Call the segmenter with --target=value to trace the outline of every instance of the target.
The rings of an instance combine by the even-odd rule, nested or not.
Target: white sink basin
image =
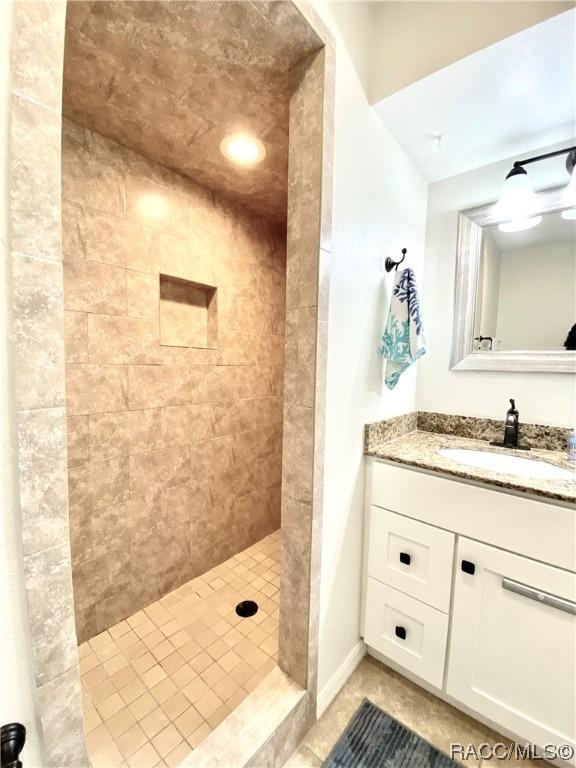
[[[458,463],[482,469],[534,479],[559,480],[576,480],[576,474],[546,462],[489,451],[481,451],[465,449],[456,449],[444,448],[439,450],[440,455]]]

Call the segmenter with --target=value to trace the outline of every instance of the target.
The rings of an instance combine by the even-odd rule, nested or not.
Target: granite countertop
[[[514,492],[519,492],[563,502],[576,502],[576,468],[567,461],[563,452],[535,447],[528,451],[508,449],[493,446],[486,440],[475,439],[457,434],[445,434],[438,431],[431,432],[419,429],[413,417],[407,424],[409,430],[399,435],[398,422],[395,429],[381,428],[395,420],[367,426],[365,454],[382,460],[420,468],[448,476],[498,487]],[[574,480],[548,480],[525,477],[479,468],[453,461],[438,452],[443,448],[475,450],[497,452],[526,459],[543,461],[570,471],[574,474]]]

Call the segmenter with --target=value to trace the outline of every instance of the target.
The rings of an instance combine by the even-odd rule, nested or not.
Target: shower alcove
[[[20,468],[33,444],[51,461],[20,475],[20,494],[25,499],[49,468],[60,467],[63,492],[52,500],[52,525],[38,525],[42,509],[23,507],[24,564],[40,722],[46,766],[209,764],[216,755],[239,767],[253,760],[279,766],[315,717],[327,290],[330,227],[333,52],[330,36],[312,9],[300,2],[116,2],[65,2],[15,4],[16,72],[49,60],[62,90],[62,119],[54,108],[60,99],[30,78],[14,82],[11,151],[37,201],[32,211],[15,174],[11,211],[14,269],[14,318],[27,317],[15,335]],[[256,133],[268,149],[261,168],[234,169],[217,151],[222,136],[239,128]],[[47,443],[40,415],[68,440]],[[255,599],[259,611],[244,617],[235,604]],[[30,140],[45,149],[31,163]]]

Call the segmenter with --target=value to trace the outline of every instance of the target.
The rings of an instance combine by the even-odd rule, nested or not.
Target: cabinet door
[[[381,581],[408,595],[426,603],[447,613],[450,605],[454,544],[454,534],[374,506],[370,509],[370,519],[368,553],[368,575]]]
[[[455,589],[447,680],[447,693],[525,740],[539,745],[568,743],[574,745],[576,724],[576,614],[576,576],[572,573],[466,539],[459,539],[456,566]]]

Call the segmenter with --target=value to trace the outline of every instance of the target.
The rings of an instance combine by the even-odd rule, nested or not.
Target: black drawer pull
[[[405,640],[407,635],[407,631],[405,627],[398,625],[395,628],[395,635],[402,640]]]
[[[411,555],[405,552],[400,552],[399,558],[401,563],[402,563],[406,565],[410,565],[411,561]]]
[[[475,565],[475,564],[470,561],[466,560],[462,560],[461,563],[461,570],[465,573],[472,575],[474,575],[476,566]]]

